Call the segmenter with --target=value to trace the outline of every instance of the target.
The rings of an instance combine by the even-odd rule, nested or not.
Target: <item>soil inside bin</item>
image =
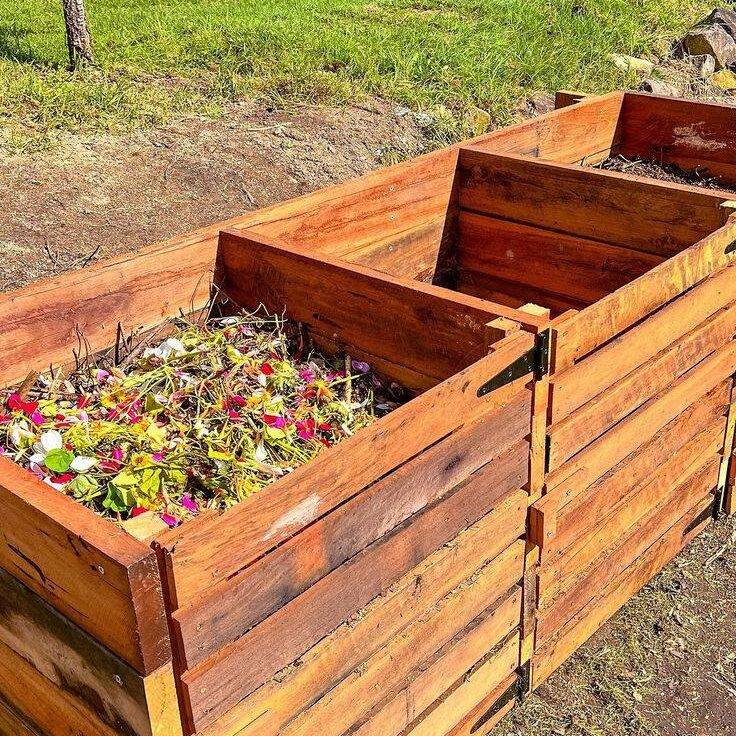
[[[736,194],[736,188],[716,177],[710,176],[706,168],[688,170],[671,163],[660,163],[655,161],[642,159],[631,159],[620,155],[608,158],[594,167],[602,170],[619,172],[668,182],[693,186],[714,190],[728,191]]]

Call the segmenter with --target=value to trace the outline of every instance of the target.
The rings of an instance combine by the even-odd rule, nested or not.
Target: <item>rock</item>
[[[681,92],[675,85],[659,80],[650,78],[644,81],[641,85],[641,89],[646,92],[661,96],[676,97],[681,96]]]
[[[619,68],[625,71],[629,71],[640,72],[646,74],[650,74],[654,68],[654,63],[648,60],[636,57],[629,56],[621,54],[611,54],[610,57],[615,65]]]
[[[541,92],[534,95],[525,101],[525,105],[527,113],[533,116],[541,115],[549,112],[555,109],[555,96],[550,93]]]
[[[710,79],[711,84],[723,90],[727,91],[736,90],[736,75],[732,70],[724,69],[714,73]]]
[[[472,131],[473,135],[478,136],[484,134],[490,127],[492,118],[488,112],[479,108],[471,108],[466,114],[466,126]]]
[[[683,39],[682,46],[686,53],[692,56],[708,55],[714,57],[716,70],[727,67],[736,61],[736,11],[729,9],[716,9],[706,18],[698,23]]]
[[[714,57],[709,55],[697,55],[689,57],[689,61],[693,64],[702,79],[707,79],[716,71],[716,62]]]

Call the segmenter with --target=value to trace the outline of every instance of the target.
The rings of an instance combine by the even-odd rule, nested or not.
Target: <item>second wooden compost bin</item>
[[[111,345],[119,329],[153,328],[169,315],[200,310],[209,301],[212,281],[236,305],[286,310],[328,351],[348,350],[412,390],[413,400],[223,515],[208,513],[174,530],[139,539],[47,487],[5,458],[0,458],[0,735],[217,736],[476,736],[487,732],[520,696],[539,683],[707,524],[721,504],[733,442],[732,379],[736,366],[735,228],[726,195],[580,167],[586,157],[607,155],[620,140],[633,141],[645,109],[665,109],[667,101],[620,93],[590,99],[511,128],[112,260],[0,296],[0,385],[10,385],[34,370],[68,361],[82,334],[93,351]],[[701,155],[718,150],[719,174],[729,175],[728,135],[707,122],[725,114],[721,108],[677,102],[682,125],[707,137]]]

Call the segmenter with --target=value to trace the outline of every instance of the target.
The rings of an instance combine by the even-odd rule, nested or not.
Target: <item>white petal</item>
[[[268,458],[268,454],[263,443],[259,443],[255,450],[254,456],[259,462],[263,462]]]
[[[168,347],[170,351],[172,351],[178,354],[182,354],[186,352],[186,348],[182,342],[175,338],[168,338],[163,344]]]
[[[33,466],[34,465],[42,465],[45,459],[45,453],[36,452],[36,453],[32,455],[29,459],[29,463]],[[36,447],[34,444],[34,449]]]
[[[61,449],[63,445],[63,440],[61,434],[55,430],[48,430],[41,435],[40,442],[44,452],[48,453],[50,451],[56,449]]]
[[[97,460],[94,458],[83,456],[81,456],[74,458],[70,465],[70,469],[78,473],[84,473],[88,471],[97,464]]]

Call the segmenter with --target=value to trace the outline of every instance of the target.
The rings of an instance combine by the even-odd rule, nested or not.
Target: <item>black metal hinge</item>
[[[533,347],[514,361],[502,371],[479,387],[477,396],[482,397],[532,372],[537,380],[548,374],[550,359],[550,330],[546,329],[535,335],[535,343]]]
[[[709,519],[718,520],[722,511],[726,485],[724,483],[716,488],[714,501],[686,526],[682,536],[685,536],[698,527],[704,522]]]

